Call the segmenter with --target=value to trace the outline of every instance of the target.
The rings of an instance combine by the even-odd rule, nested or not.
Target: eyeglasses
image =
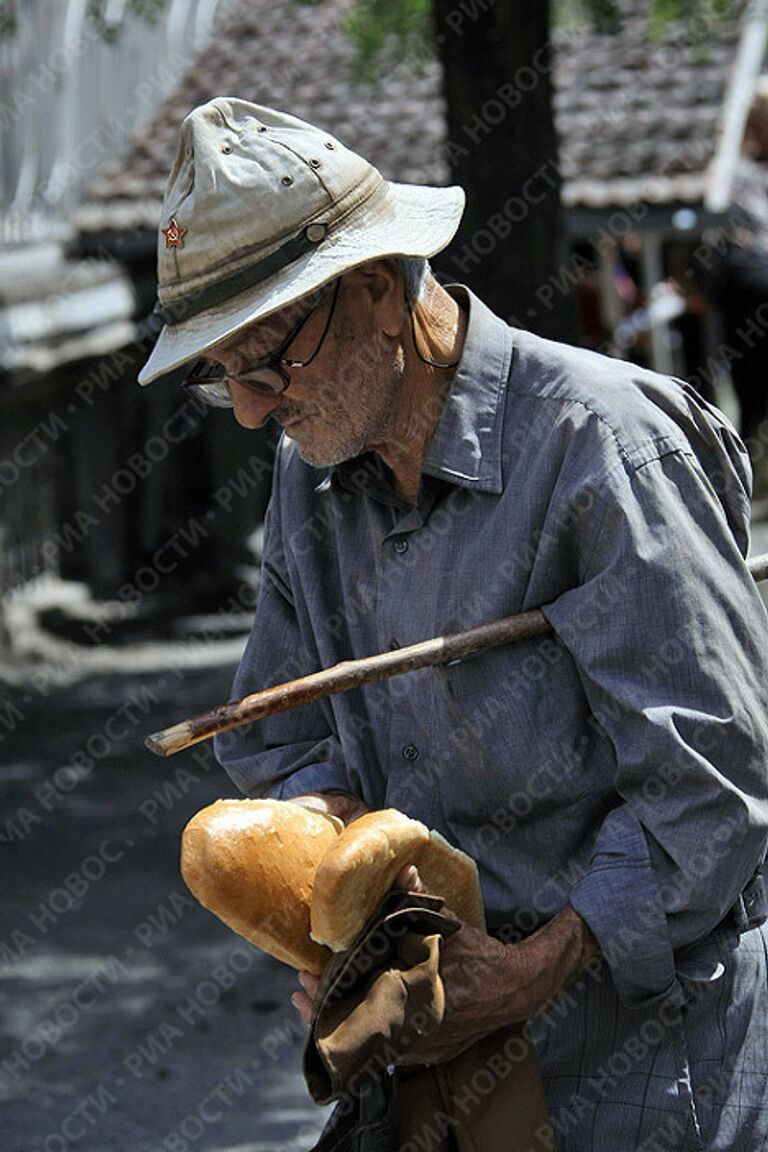
[[[258,363],[239,374],[227,373],[223,365],[203,360],[199,361],[183,385],[211,406],[230,409],[234,404],[230,384],[234,382],[262,396],[277,396],[286,391],[292,379],[286,369],[299,369],[309,366],[319,354],[331,324],[337,300],[341,279],[335,281],[327,318],[318,342],[311,354],[304,359],[293,359],[285,356],[291,345],[297,340],[308,321],[325,302],[325,293],[288,333],[278,348]]]

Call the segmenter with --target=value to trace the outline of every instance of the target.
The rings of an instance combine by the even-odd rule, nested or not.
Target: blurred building
[[[2,7],[6,22],[0,36],[0,119],[2,123],[0,202],[0,543],[0,579],[6,594],[43,571],[86,582],[98,598],[129,597],[138,575],[148,605],[159,590],[166,605],[203,605],[237,583],[237,567],[253,558],[246,540],[261,518],[264,504],[240,517],[236,498],[223,489],[253,455],[254,445],[241,430],[208,420],[206,411],[175,389],[141,394],[134,381],[153,335],[141,326],[155,298],[154,244],[148,228],[119,227],[119,242],[78,241],[77,214],[98,173],[126,151],[137,131],[153,116],[219,30],[233,6],[230,0],[174,0],[156,4],[126,0],[26,0]],[[220,506],[208,525],[201,519],[221,487]],[[166,171],[170,157],[160,144],[154,158],[159,171]],[[154,199],[145,214],[158,212]]]
[[[245,559],[244,541],[263,511],[264,490],[242,478],[270,448],[239,440],[231,421],[179,409],[179,389],[158,383],[144,393],[134,386],[135,372],[153,338],[146,320],[153,302],[155,237],[164,180],[174,153],[179,123],[191,108],[217,94],[231,94],[288,110],[326,127],[395,180],[448,183],[450,151],[438,62],[388,62],[375,84],[353,80],[354,50],[341,27],[353,0],[274,5],[266,0],[170,4],[152,26],[130,19],[124,3],[105,4],[105,16],[132,30],[113,47],[86,31],[85,2],[52,5],[67,16],[43,43],[90,44],[44,110],[33,96],[35,126],[67,111],[66,148],[58,131],[35,127],[36,159],[25,159],[23,141],[32,103],[10,118],[15,181],[5,182],[4,267],[0,304],[0,402],[4,407],[0,477],[7,494],[2,520],[13,581],[51,564],[90,583],[100,596],[117,595],[175,527],[204,516],[216,493],[238,491],[228,517],[214,516],[207,543],[183,569],[185,582]],[[707,366],[718,328],[703,287],[725,223],[751,105],[764,59],[768,15],[764,2],[749,4],[741,20],[699,28],[698,43],[677,25],[649,42],[646,0],[622,0],[625,20],[615,36],[569,27],[555,32],[556,115],[565,206],[574,247],[556,282],[541,284],[542,301],[575,290],[581,302],[585,342],[643,360],[664,371],[695,375]],[[472,283],[482,262],[479,253],[449,253],[436,262],[438,272]],[[492,135],[493,116],[510,113],[489,103],[466,130]],[[11,453],[31,428],[36,447],[24,467]],[[168,419],[189,423],[189,434],[173,445],[167,444]],[[32,28],[1,51],[19,54],[32,40]],[[516,79],[522,95],[537,80],[534,66]],[[149,443],[158,457],[142,479]],[[24,5],[41,22],[46,3]],[[4,56],[5,107],[9,107],[9,67]],[[510,180],[505,195],[528,196]],[[93,493],[101,495],[104,509],[93,509]],[[126,495],[111,492],[117,478]],[[112,135],[102,125],[117,120]]]

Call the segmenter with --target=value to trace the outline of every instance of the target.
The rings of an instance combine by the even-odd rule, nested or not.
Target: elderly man
[[[392,806],[434,828],[478,861],[489,934],[465,928],[444,945],[447,1015],[429,1058],[443,1062],[503,1025],[531,1020],[559,1152],[693,1149],[753,1152],[768,1145],[768,998],[761,876],[768,834],[768,658],[764,609],[746,567],[750,467],[728,421],[680,382],[511,329],[462,285],[439,286],[425,261],[449,243],[463,210],[460,189],[394,185],[332,136],[284,113],[222,97],[188,115],[166,194],[159,249],[161,332],[141,382],[197,359],[189,384],[251,429],[272,418],[283,427],[266,529],[263,578],[253,631],[233,687],[236,697],[325,666],[542,606],[555,638],[540,638],[345,693],[219,738],[218,758],[245,794],[316,802],[350,821],[367,809]],[[306,1019],[316,986],[306,976],[294,1002]]]

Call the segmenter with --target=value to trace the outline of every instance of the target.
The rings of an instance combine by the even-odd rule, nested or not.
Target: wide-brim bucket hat
[[[387,182],[376,168],[326,132],[288,114],[231,97],[218,97],[192,111],[183,122],[177,156],[167,182],[158,236],[158,314],[163,324],[154,348],[138,379],[144,385],[200,356],[248,324],[264,318],[319,289],[353,267],[381,257],[431,257],[448,245],[459,225],[465,201],[463,189]]]

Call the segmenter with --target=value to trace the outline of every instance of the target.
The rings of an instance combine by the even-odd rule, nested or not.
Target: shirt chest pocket
[[[481,696],[491,699],[499,693],[507,697],[515,692],[523,696],[538,684],[546,686],[547,678],[569,658],[562,647],[551,637],[543,637],[499,646],[441,666],[437,671],[441,676],[446,694],[452,699],[465,701]]]
[[[589,722],[591,716],[576,667],[568,653],[552,638],[541,638],[495,649],[436,669],[442,721],[442,757],[463,770],[466,783],[476,782],[484,804],[496,801],[506,803],[512,789],[528,790],[538,780],[538,800],[545,808],[575,801],[605,785],[606,768],[610,772],[610,750]],[[464,792],[465,804],[471,793]]]

